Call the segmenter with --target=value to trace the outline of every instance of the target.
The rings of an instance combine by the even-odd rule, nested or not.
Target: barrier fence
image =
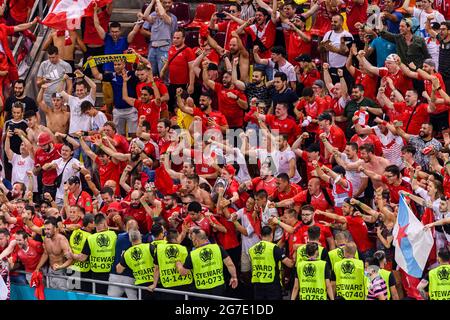
[[[83,278],[71,276],[50,274],[42,272],[46,283],[46,288],[50,288],[50,278],[57,278],[64,279],[68,281],[72,281],[75,279],[81,282],[92,283],[92,294],[96,295],[96,285],[100,284],[107,285],[111,285],[129,289],[133,289],[138,291],[138,300],[142,300],[142,294],[143,290],[147,290],[147,287],[126,284],[114,282],[92,279]],[[194,292],[176,290],[161,288],[155,288],[152,292],[157,292],[169,294],[179,295],[183,295],[185,300],[189,300],[190,297],[194,297],[198,298],[214,300],[242,300],[238,299],[229,297],[213,295],[205,294]],[[19,270],[15,272],[26,275],[30,275],[32,274],[24,271]]]

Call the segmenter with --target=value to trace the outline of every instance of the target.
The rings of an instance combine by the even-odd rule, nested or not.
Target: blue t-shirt
[[[116,265],[120,262],[122,255],[126,250],[132,246],[132,243],[130,242],[128,233],[124,232],[124,233],[119,234],[117,238],[115,250],[115,255],[114,262],[112,266],[111,273],[116,274],[117,274],[116,269]],[[132,271],[128,268],[125,268],[124,272],[120,275],[126,276],[133,277]]]
[[[377,37],[370,43],[370,47],[376,50],[376,53],[377,67],[384,67],[386,58],[390,54],[395,53],[397,52],[396,48],[396,44],[388,41],[381,37]]]
[[[122,94],[123,76],[119,75],[115,73],[105,73],[103,76],[103,81],[110,82],[113,90],[114,107],[118,109],[124,109],[134,107],[127,104],[122,98]],[[128,71],[128,75],[130,78],[127,83],[128,96],[136,99],[136,87],[138,83],[138,79],[133,72]]]
[[[127,37],[120,37],[118,41],[116,42],[114,41],[109,33],[106,33],[104,41],[104,53],[105,55],[110,54],[123,54],[125,50],[129,49],[128,48],[128,44]],[[112,62],[110,62],[103,65],[103,69],[104,71],[113,72],[114,70],[114,66]]]
[[[387,31],[393,33],[398,34],[399,32],[399,26],[400,22],[403,18],[403,14],[399,12],[395,11],[392,14],[397,17],[398,22],[394,22],[390,20],[386,20],[387,26]]]

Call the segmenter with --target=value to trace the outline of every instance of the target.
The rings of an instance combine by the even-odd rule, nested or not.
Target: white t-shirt
[[[80,106],[82,102],[87,101],[91,102],[94,106],[95,103],[90,94],[88,94],[85,98],[81,99],[77,97],[73,96],[69,96],[68,103],[70,110],[70,118],[69,133],[71,134],[75,132],[80,130],[85,131],[89,131],[91,125],[90,116],[83,114],[81,114],[81,110]]]
[[[392,134],[392,132],[388,131],[387,135],[382,134],[378,126],[373,126],[375,127],[371,127],[374,132],[379,139],[382,145],[383,157],[390,161],[392,165],[397,165],[401,170],[405,167],[401,157],[401,150],[404,145],[403,139],[399,136]]]
[[[242,183],[251,179],[245,159],[244,155],[242,153],[239,149],[240,148],[233,148],[234,153],[226,153],[225,158],[227,163],[231,163],[235,162],[239,165],[239,169],[235,177],[236,180],[240,183]]]
[[[96,116],[92,117],[91,116],[91,120],[90,129],[94,131],[99,131],[100,128],[103,127],[104,123],[105,123],[108,121],[106,116],[103,112],[99,111]]]
[[[425,42],[427,46],[428,51],[432,59],[436,66],[435,70],[438,70],[439,64],[439,52],[440,48],[439,41],[435,39],[436,40],[433,40],[429,38],[425,38]]]
[[[353,39],[352,35],[347,31],[343,31],[339,33],[335,33],[337,32],[331,30],[327,32],[324,36],[323,41],[331,40],[330,41],[330,42],[334,47],[339,48],[340,48],[341,42],[341,38],[344,37],[350,37]],[[332,52],[328,52],[328,62],[331,68],[340,68],[344,66],[346,62],[347,58],[347,56]]]
[[[420,27],[420,30],[425,30],[426,21],[428,16],[433,16],[433,19],[430,21],[431,23],[436,22],[440,23],[445,21],[445,19],[443,15],[439,12],[435,10],[434,9],[432,13],[428,14],[423,10],[415,7],[413,9],[413,16],[417,19],[418,19]]]
[[[352,183],[353,191],[353,196],[358,192],[362,184],[362,179],[366,177],[367,176],[363,173],[356,170],[347,170],[345,175],[346,179]],[[358,160],[353,161],[349,159],[347,155],[345,153],[341,153],[341,158],[344,162],[348,163],[352,163],[358,161]],[[359,197],[363,197],[364,195],[364,190],[359,196]]]
[[[21,182],[28,186],[28,182],[27,171],[31,171],[34,166],[34,160],[29,156],[24,158],[20,155],[14,153],[11,161],[12,169],[12,176],[11,181],[13,185],[16,182]],[[37,191],[37,183],[36,176],[34,176],[33,181],[33,190]]]
[[[253,227],[250,222],[248,218],[244,213],[244,207],[236,212],[237,216],[241,221],[241,225],[245,228],[248,234],[248,236],[242,235],[241,240],[242,238],[242,252],[248,253],[249,248],[256,244],[260,240],[258,236],[254,231]]]
[[[62,173],[63,172],[63,174],[60,187],[57,189],[56,196],[57,199],[63,199],[64,197],[64,184],[71,176],[75,176],[80,177],[80,173],[72,168],[73,164],[77,164],[79,167],[81,164],[78,160],[74,158],[70,158],[66,166],[66,162],[61,158],[54,160],[50,163],[54,164],[58,165],[57,166],[56,170],[58,175]]]
[[[289,82],[295,82],[297,81],[295,69],[293,65],[286,60],[284,65],[282,66],[278,65],[278,69],[275,69],[275,64],[272,60],[273,59],[269,59],[269,63],[268,65],[273,68],[274,68],[273,73],[273,75],[274,77],[277,72],[281,72],[285,74],[286,74],[288,83]]]
[[[288,174],[289,172],[289,163],[291,159],[297,160],[294,152],[288,147],[287,149],[283,151],[279,151],[279,150],[272,153],[277,169],[277,174],[284,173]],[[290,180],[290,182],[295,183],[301,182],[301,178],[298,172],[297,167],[295,170],[295,175]]]

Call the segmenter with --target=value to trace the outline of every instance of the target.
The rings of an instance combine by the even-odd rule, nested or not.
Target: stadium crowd
[[[35,1],[9,0],[1,6],[4,23],[0,23],[0,77],[3,91],[0,101],[4,115],[0,191],[0,274],[9,289],[10,283],[27,284],[35,282],[41,271],[50,274],[50,288],[91,292],[92,284],[84,279],[110,281],[109,285],[96,285],[96,293],[136,300],[138,291],[117,284],[133,284],[145,287],[143,299],[181,299],[185,297],[158,292],[155,287],[248,299],[355,300],[450,299],[450,137],[449,133],[450,37],[450,1],[438,1],[349,0],[287,1],[244,0],[226,3],[205,22],[190,28],[180,28],[170,0],[153,0],[145,4],[130,32],[111,19],[113,4],[95,8],[93,16],[84,18],[80,30],[52,30],[43,47],[48,56],[40,64],[34,84],[19,78],[10,47],[18,32],[24,32],[37,23],[16,8],[30,8]],[[405,234],[393,235],[402,198],[435,239],[422,278],[413,277],[397,265],[395,254]],[[133,63],[123,59],[96,65],[94,56],[126,53],[138,57]],[[26,96],[26,86],[37,86],[38,96]],[[76,62],[77,49],[84,53],[82,64]]]

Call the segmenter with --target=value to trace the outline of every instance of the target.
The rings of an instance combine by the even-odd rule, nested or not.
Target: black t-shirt
[[[191,254],[190,252],[186,259],[183,266],[186,269],[192,270],[193,268],[192,260],[191,258]],[[222,246],[219,246],[222,258],[222,261],[228,257],[229,256],[227,252],[224,250]]]
[[[20,102],[24,104],[24,113],[31,110],[35,113],[39,112],[38,111],[38,108],[36,103],[35,100],[29,97],[25,96],[24,98],[20,99],[16,98],[13,94],[13,96],[8,97],[5,102],[5,112],[7,112],[7,118],[4,120],[8,120],[11,119],[11,115],[12,107],[15,102]]]
[[[288,104],[288,111],[290,115],[295,115],[293,112],[294,107],[294,103],[296,103],[299,99],[297,95],[292,89],[288,88],[287,89],[281,92],[277,92],[274,88],[271,92],[272,102],[274,107],[279,103],[284,103]]]
[[[6,139],[6,134],[7,130],[10,130],[14,132],[15,129],[20,129],[24,131],[26,133],[28,126],[27,122],[23,119],[17,122],[16,122],[11,119],[11,120],[6,121],[4,125],[4,132],[3,132]],[[10,147],[13,152],[17,154],[20,154],[20,146],[22,142],[22,141],[18,135],[14,134],[10,139]]]

